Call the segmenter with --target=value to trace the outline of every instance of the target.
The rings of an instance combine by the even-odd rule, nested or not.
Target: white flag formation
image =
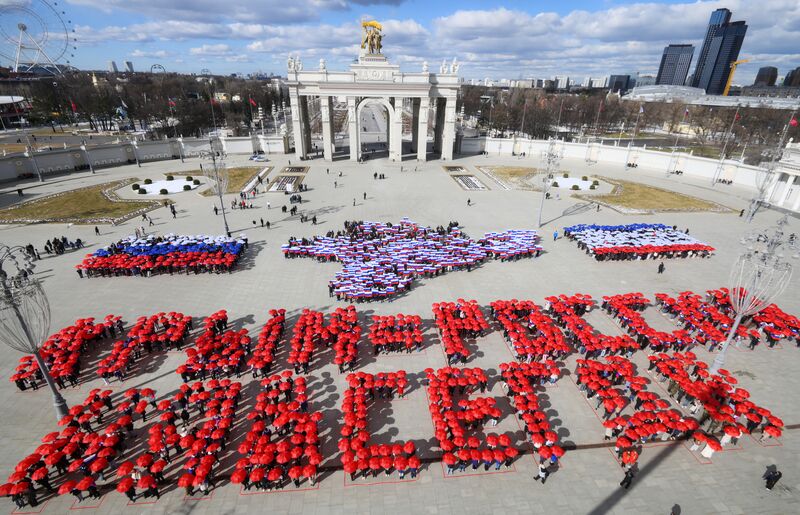
[[[709,257],[715,249],[684,232],[663,224],[632,224],[611,226],[607,225],[582,224],[564,228],[564,235],[577,242],[579,247],[598,260],[643,259],[652,258]]]

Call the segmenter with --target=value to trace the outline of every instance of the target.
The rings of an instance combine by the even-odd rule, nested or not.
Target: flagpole
[[[715,186],[718,180],[722,173],[724,165],[726,151],[732,130],[739,116],[740,105],[738,105],[736,110],[732,121],[725,136],[723,148],[720,156],[720,160],[713,176],[712,177],[712,187]]]
[[[601,113],[603,108],[603,100],[601,99],[598,109],[594,126],[594,129],[595,137],[597,136],[599,119]]]

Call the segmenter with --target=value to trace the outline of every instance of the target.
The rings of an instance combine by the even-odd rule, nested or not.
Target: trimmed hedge
[[[572,185],[571,190],[580,190],[580,187],[576,184],[574,185]]]
[[[588,178],[588,176],[582,176],[582,181],[586,181],[590,180]]]
[[[200,180],[198,179],[194,179],[193,182],[194,185],[200,185]]]
[[[555,188],[559,187],[559,186],[558,182],[554,181],[552,184],[552,187],[557,187]]]
[[[172,175],[167,175],[166,178],[167,181],[172,181],[174,180],[174,176]]]
[[[569,178],[569,173],[565,172],[562,175],[563,178]]]
[[[189,191],[191,190],[191,186],[187,184],[183,186],[183,190],[185,191]]]
[[[132,189],[134,190],[138,190],[140,187],[141,186],[137,183],[133,183],[135,184],[132,184]]]
[[[136,191],[138,191],[138,194],[146,194],[147,192],[144,188],[140,188]]]
[[[188,181],[193,181],[193,177],[191,176],[186,176],[185,180]]]
[[[148,185],[151,184],[152,184],[152,180],[148,178],[144,180],[144,184]]]
[[[160,195],[166,195],[170,193],[167,191],[169,190],[161,188],[159,192]]]

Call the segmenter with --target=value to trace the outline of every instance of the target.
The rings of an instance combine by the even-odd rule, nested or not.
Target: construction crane
[[[748,63],[750,59],[744,59],[742,60],[738,60],[731,63],[730,68],[730,73],[723,92],[722,95],[724,96],[728,96],[732,83],[733,79],[737,66],[741,64]]]

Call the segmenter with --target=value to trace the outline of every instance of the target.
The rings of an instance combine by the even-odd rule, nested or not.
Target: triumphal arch
[[[423,63],[421,72],[402,72],[383,55],[383,35],[381,25],[374,21],[362,22],[363,34],[360,55],[347,71],[329,71],[323,58],[316,69],[305,69],[300,57],[290,56],[288,60],[288,82],[295,153],[299,160],[307,158],[312,154],[312,124],[318,128],[321,124],[322,154],[325,160],[332,161],[336,151],[334,109],[334,103],[346,102],[346,115],[340,118],[345,124],[350,160],[359,160],[363,154],[361,142],[363,130],[360,123],[362,111],[368,105],[385,107],[388,156],[391,161],[400,161],[403,156],[403,112],[410,113],[411,153],[424,162],[428,157],[428,135],[430,129],[433,136],[432,153],[446,160],[452,159],[455,139],[456,105],[460,83],[458,75],[459,63],[443,61],[437,73],[429,71],[427,62]],[[309,109],[310,101],[318,110]]]

